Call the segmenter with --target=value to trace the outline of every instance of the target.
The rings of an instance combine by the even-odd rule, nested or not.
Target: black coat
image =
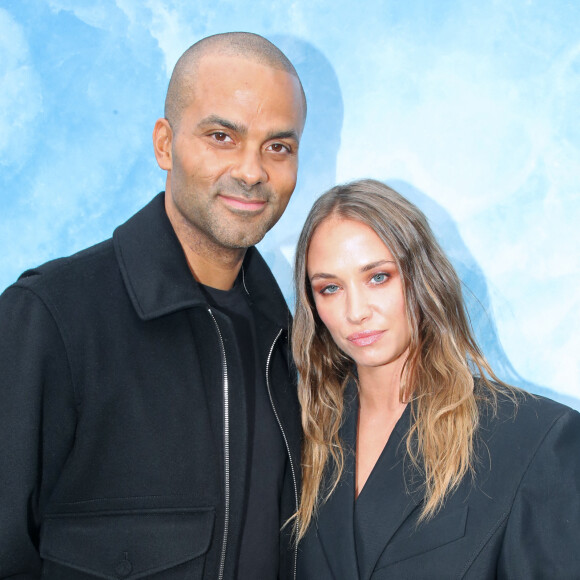
[[[51,262],[24,275],[0,297],[0,578],[46,578],[144,578],[158,573],[160,578],[217,579],[224,537],[224,396],[221,340],[202,293],[194,280],[165,212],[162,194],[115,231],[113,238],[72,257]],[[255,307],[260,359],[267,368],[269,390],[290,457],[282,498],[282,520],[295,512],[298,485],[300,432],[298,404],[289,362],[288,329],[290,316],[280,291],[262,257],[252,247],[244,259],[245,286]],[[234,578],[247,491],[247,420],[245,396],[235,390],[229,394],[230,428],[230,506],[224,578]],[[281,543],[281,577],[293,577],[294,553],[286,538]],[[226,345],[229,376],[241,372],[235,343]],[[215,313],[218,324],[225,329],[228,320]]]
[[[410,415],[408,407],[394,430],[380,458],[355,503],[354,494],[354,453],[347,453],[344,476],[331,498],[323,506],[299,547],[298,562],[298,580],[387,580],[451,580],[460,578],[478,580],[571,580],[580,578],[580,419],[578,412],[547,399],[528,396],[521,400],[516,413],[512,402],[502,398],[496,418],[486,409],[482,409],[481,423],[476,439],[477,465],[474,479],[467,477],[434,518],[424,524],[416,525],[422,505],[422,494],[416,483],[421,479],[405,459],[405,441]],[[355,449],[357,406],[355,388],[350,384],[346,397],[354,402],[349,404],[341,435],[348,449]]]

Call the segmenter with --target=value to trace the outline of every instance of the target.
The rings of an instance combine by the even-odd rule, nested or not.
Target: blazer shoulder
[[[513,424],[513,429],[524,429],[530,426],[536,429],[549,429],[551,425],[564,415],[579,415],[577,411],[563,404],[548,398],[521,390],[515,390],[512,398],[504,393],[499,393],[496,413],[484,413],[490,423],[504,424],[508,425]]]
[[[489,404],[482,405],[480,409],[480,422],[476,437],[476,444],[480,450],[480,455],[494,459],[503,458],[507,460],[506,467],[513,472],[517,471],[517,466],[525,470],[543,444],[566,425],[575,426],[580,438],[580,413],[565,405],[544,397],[521,391],[514,391],[513,398],[503,393],[499,393],[496,408]]]

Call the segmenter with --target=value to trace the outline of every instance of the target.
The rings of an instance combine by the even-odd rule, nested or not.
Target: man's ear
[[[153,144],[155,156],[158,164],[161,169],[168,171],[172,169],[172,147],[173,131],[166,118],[161,118],[156,121],[153,132]]]

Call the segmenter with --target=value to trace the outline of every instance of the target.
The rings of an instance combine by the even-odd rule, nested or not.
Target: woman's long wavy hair
[[[354,220],[367,225],[378,235],[393,255],[401,277],[411,335],[408,357],[402,371],[399,399],[411,405],[411,427],[406,440],[407,454],[415,468],[419,470],[424,488],[424,502],[419,521],[432,517],[442,505],[446,495],[454,490],[474,464],[474,438],[479,416],[478,405],[483,398],[495,409],[498,391],[503,390],[513,399],[514,390],[497,379],[474,339],[464,306],[459,278],[437,242],[423,213],[414,205],[383,183],[372,180],[362,180],[335,187],[321,196],[311,210],[299,238],[295,260],[295,281],[296,303],[292,342],[293,353],[299,374],[299,394],[304,434],[302,467],[303,475],[301,502],[296,516],[297,541],[303,537],[319,505],[331,495],[340,479],[344,463],[344,451],[338,434],[343,417],[343,394],[348,379],[356,380],[354,361],[337,347],[317,313],[307,272],[307,257],[312,236],[321,223],[331,217]],[[329,466],[333,469],[330,484],[322,489],[323,477]],[[482,388],[475,391],[473,373],[481,378]]]

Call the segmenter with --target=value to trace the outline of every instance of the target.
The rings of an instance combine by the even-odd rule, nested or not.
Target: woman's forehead
[[[326,219],[315,229],[310,242],[307,258],[307,267],[310,274],[312,269],[324,266],[340,268],[359,268],[378,261],[395,261],[389,249],[374,230],[363,222],[347,218],[333,216]]]

